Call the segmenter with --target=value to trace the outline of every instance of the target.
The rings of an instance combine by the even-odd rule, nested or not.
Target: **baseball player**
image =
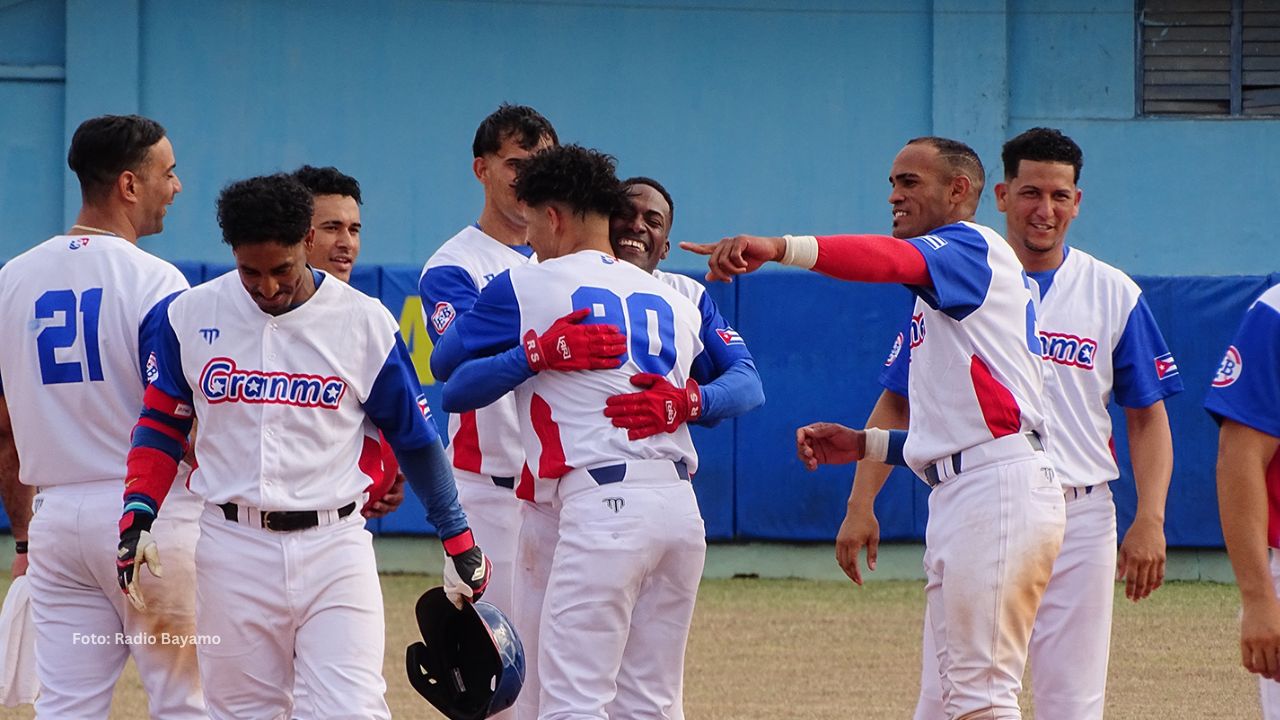
[[[559,506],[559,527],[539,631],[540,718],[679,717],[684,651],[705,553],[704,528],[689,479],[698,461],[684,422],[646,437],[613,425],[603,413],[609,397],[634,391],[637,377],[663,395],[675,417],[698,418],[701,396],[690,375],[694,358],[702,352],[700,311],[686,298],[648,273],[616,260],[609,245],[609,217],[627,201],[609,157],[575,146],[545,150],[523,162],[516,183],[517,197],[529,206],[529,238],[540,259],[539,264],[514,268],[489,283],[470,312],[459,317],[432,354],[432,371],[446,380],[445,405],[463,395],[468,404],[484,404],[468,377],[501,376],[504,383],[488,382],[488,394],[515,387],[526,465],[516,490],[521,497],[554,500]]]
[[[459,231],[428,259],[420,276],[419,291],[431,341],[437,345],[456,317],[468,311],[487,284],[504,271],[532,262],[532,250],[526,241],[524,210],[512,189],[518,164],[535,152],[559,144],[553,125],[531,107],[504,104],[482,121],[473,139],[473,172],[484,189],[485,201],[478,222]],[[487,405],[450,415],[448,452],[458,483],[459,500],[495,568],[495,579],[485,597],[510,617],[523,639],[537,633],[535,628],[522,621],[512,598],[516,544],[523,511],[514,493],[515,480],[525,462],[517,427],[514,395],[506,394]],[[527,681],[515,708],[496,715],[501,720],[513,719],[521,704],[536,707],[536,685]]]
[[[384,632],[381,597],[371,540],[356,509],[369,480],[357,465],[367,417],[383,432],[445,543],[445,586],[456,603],[482,594],[490,568],[466,524],[440,442],[394,319],[377,301],[306,266],[306,250],[313,243],[311,194],[288,174],[233,182],[218,197],[218,219],[237,269],[163,303],[148,329],[157,339],[152,365],[156,376],[146,395],[129,454],[117,565],[119,585],[137,606],[146,607],[139,583],[142,564],[157,573],[159,546],[151,531],[192,418],[201,422],[195,448],[201,463],[189,485],[205,502],[197,554],[197,643],[206,700],[213,718],[281,717],[290,711],[295,661],[322,716],[389,718],[382,675]]]
[[[1163,399],[1183,389],[1177,366],[1138,287],[1124,273],[1065,243],[1067,229],[1078,213],[1082,194],[1077,185],[1084,155],[1074,141],[1054,129],[1034,128],[1004,144],[1005,180],[994,188],[998,207],[1007,217],[1006,239],[1039,289],[1039,333],[1041,348],[1055,381],[1046,383],[1045,395],[1054,422],[1052,441],[1047,447],[1067,499],[1067,523],[1063,544],[1035,621],[1030,647],[1031,671],[1038,718],[1084,720],[1103,716],[1115,578],[1126,578],[1126,595],[1135,602],[1149,595],[1163,581],[1165,550],[1163,518],[1173,462],[1172,440]],[[1108,483],[1118,477],[1107,404],[1112,395],[1125,410],[1138,493],[1138,511],[1117,556],[1115,507]],[[917,720],[942,716],[942,698],[934,636],[926,616]],[[886,391],[905,398],[908,382],[908,355],[899,351],[880,377]],[[871,508],[851,504],[851,513]],[[879,538],[862,538],[868,546]]]
[[[936,636],[946,717],[1019,718],[1018,697],[1034,616],[1063,539],[1065,501],[1044,447],[1043,381],[1034,301],[1015,254],[995,230],[960,219],[973,216],[985,178],[980,161],[968,145],[944,138],[916,138],[899,151],[890,173],[895,233],[908,239],[872,235],[774,237],[737,236],[713,245],[681,244],[685,248],[710,256],[708,279],[728,279],[772,261],[803,267],[851,281],[905,283],[917,297],[911,334],[910,431],[900,451],[907,465],[932,486],[925,558],[928,610]],[[848,428],[825,423],[797,430],[798,450],[807,463],[859,460],[862,452],[850,452]]]
[[[1204,406],[1220,424],[1217,470],[1218,497],[1224,538],[1242,598],[1241,657],[1244,668],[1259,675],[1264,719],[1280,719],[1280,599],[1276,598],[1280,583],[1280,466],[1280,342],[1280,287],[1271,287],[1250,306],[1215,375]],[[1271,555],[1268,573],[1268,547]]]
[[[184,641],[194,635],[194,553],[200,504],[182,480],[158,496],[170,505],[170,513],[151,530],[169,549],[170,565],[164,579],[149,578],[142,584],[153,599],[152,612],[144,616],[126,603],[108,569],[114,554],[117,513],[131,426],[152,371],[144,366],[155,343],[144,322],[164,298],[188,287],[177,268],[137,248],[137,238],[162,232],[166,210],[182,187],[176,173],[173,147],[159,123],[139,116],[103,116],[84,121],[73,136],[67,162],[80,181],[83,205],[69,233],[48,239],[0,268],[0,381],[20,465],[0,479],[11,490],[15,481],[39,489],[30,526],[30,587],[37,638],[36,651],[41,690],[35,709],[40,718],[107,718],[116,681],[130,655],[135,659],[153,718],[204,718],[194,646]],[[178,471],[180,455],[166,469],[168,484]]]
[[[361,193],[358,181],[333,167],[316,167],[305,165],[293,172],[293,177],[311,192],[313,201],[312,226],[315,232],[313,244],[308,251],[307,264],[348,283],[360,250],[362,224],[360,215]],[[359,464],[361,471],[370,476],[369,496],[360,513],[367,519],[385,517],[403,502],[405,477],[400,472],[391,448],[371,423],[366,425],[366,438],[362,446]]]

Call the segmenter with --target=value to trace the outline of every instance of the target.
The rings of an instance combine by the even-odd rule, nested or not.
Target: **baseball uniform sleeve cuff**
[[[818,239],[814,236],[799,236],[785,235],[786,247],[781,262],[782,264],[800,267],[806,269],[811,269],[816,265],[818,258]]]

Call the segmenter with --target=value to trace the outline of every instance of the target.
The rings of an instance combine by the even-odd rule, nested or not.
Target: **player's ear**
[[[1006,183],[1002,182],[994,185],[994,194],[998,212],[1007,212],[1007,205],[1008,187]]]
[[[1077,187],[1075,194],[1074,204],[1072,216],[1073,218],[1078,217],[1079,212],[1080,208],[1080,204],[1082,199],[1082,191]]]
[[[479,181],[483,184],[485,181],[485,175],[487,171],[487,165],[483,156],[474,158],[473,163],[473,172],[478,181]]]
[[[661,254],[659,260],[665,260],[668,256],[670,249],[670,244],[669,240],[664,240],[663,245],[663,249]]]
[[[951,201],[955,204],[962,204],[966,202],[973,187],[972,182],[969,177],[963,174],[958,174],[951,180]]]
[[[116,186],[117,190],[121,198],[129,202],[137,202],[137,187],[139,178],[132,170],[126,170],[117,177]]]
[[[315,227],[310,227],[303,239],[303,243],[306,254],[309,255],[313,251],[315,243]]]

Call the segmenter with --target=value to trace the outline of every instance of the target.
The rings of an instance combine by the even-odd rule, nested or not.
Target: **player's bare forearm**
[[[870,511],[877,497],[893,468],[890,464],[865,460],[859,462],[855,471],[853,487],[848,502],[849,508]],[[907,429],[909,422],[909,405],[906,397],[888,390],[884,390],[867,418],[866,427],[890,430]]]
[[[0,395],[0,497],[10,521],[11,531],[16,541],[24,541],[28,539],[27,533],[31,516],[31,507],[35,488],[21,483],[19,479],[19,461],[6,401],[3,395]]]
[[[1276,602],[1276,594],[1269,568],[1267,528],[1268,501],[1265,480],[1266,467],[1275,453],[1280,440],[1225,418],[1220,431],[1217,470],[1217,488],[1222,528],[1228,553],[1245,606]]]
[[[1141,520],[1155,522],[1163,526],[1166,504],[1173,466],[1173,446],[1167,411],[1163,401],[1159,401],[1145,408],[1125,408],[1130,451],[1138,498],[1135,520]]]

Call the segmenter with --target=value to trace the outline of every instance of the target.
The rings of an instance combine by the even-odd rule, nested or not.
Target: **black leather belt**
[[[620,464],[588,469],[589,475],[600,485],[610,484],[622,481],[625,477],[627,466],[626,462]],[[687,465],[684,461],[674,461],[673,464],[678,476],[687,482],[690,478]]]
[[[261,515],[261,526],[266,529],[277,532],[288,532],[309,529],[320,525],[319,511],[259,511]],[[239,522],[239,508],[235,503],[229,502],[218,506],[223,512],[225,518],[230,521]],[[336,511],[339,519],[347,517],[355,511],[357,504],[352,502]]]
[[[515,477],[497,476],[489,476],[492,483],[496,486],[508,489],[514,489],[515,485]]]

